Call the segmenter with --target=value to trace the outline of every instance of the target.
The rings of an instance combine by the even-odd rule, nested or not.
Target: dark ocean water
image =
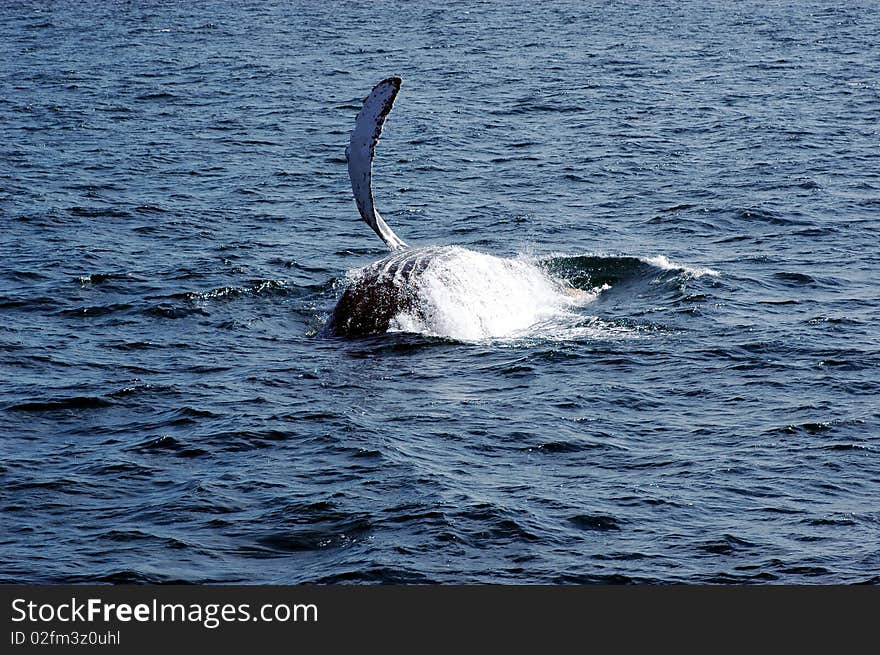
[[[856,583],[880,581],[880,18],[876,2],[533,3],[283,3],[22,2],[0,6],[0,582]],[[320,333],[351,272],[385,255],[384,246],[359,219],[349,190],[344,150],[360,102],[375,82],[393,73],[405,80],[376,156],[376,198],[386,220],[412,245],[454,244],[517,262],[520,277],[493,278],[465,265],[471,292],[452,285],[431,326],[353,340]],[[540,285],[551,278],[596,296],[568,306]]]

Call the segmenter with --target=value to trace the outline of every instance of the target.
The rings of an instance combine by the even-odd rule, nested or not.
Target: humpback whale
[[[446,300],[451,296],[478,296],[489,288],[496,310],[509,315],[522,315],[521,322],[539,314],[538,310],[519,311],[523,306],[503,305],[505,298],[524,295],[519,292],[523,286],[532,286],[533,297],[565,296],[576,290],[566,288],[523,262],[498,258],[455,246],[409,247],[388,225],[377,211],[372,190],[372,163],[383,126],[401,86],[400,77],[389,77],[376,84],[364,101],[355,121],[346,152],[351,187],[360,216],[392,251],[389,255],[359,270],[352,278],[339,299],[325,328],[325,334],[347,337],[386,332],[402,315],[424,320],[426,313],[436,312],[436,302],[432,305],[430,295],[435,300],[438,293]],[[499,330],[483,329],[492,319],[481,315],[471,317],[481,324],[481,334],[488,333],[493,337]],[[462,270],[470,271],[470,277],[462,282]],[[425,285],[431,286],[432,294],[426,293]]]
[[[366,222],[391,250],[392,254],[362,269],[345,290],[337,303],[327,326],[328,332],[340,336],[357,336],[385,332],[395,316],[407,311],[418,311],[416,279],[432,261],[449,257],[452,253],[448,247],[411,248],[396,235],[377,211],[372,190],[372,164],[376,147],[386,119],[403,82],[400,77],[389,77],[376,84],[365,100],[355,122],[346,151],[350,182],[356,205],[362,220]]]

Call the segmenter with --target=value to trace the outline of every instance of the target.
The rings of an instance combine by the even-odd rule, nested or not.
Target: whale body
[[[385,222],[376,209],[372,189],[372,163],[385,120],[401,87],[402,81],[400,77],[389,77],[376,84],[365,100],[355,122],[346,151],[346,156],[353,195],[361,217],[387,245],[392,254],[360,270],[341,296],[326,327],[327,332],[340,336],[355,336],[386,332],[393,318],[403,312],[410,312],[417,309],[417,279],[431,262],[449,256],[451,249],[443,247],[410,248]]]
[[[407,330],[407,325],[417,326],[415,330],[459,338],[495,337],[524,329],[571,300],[573,289],[567,289],[533,264],[497,257],[455,246],[410,247],[391,229],[378,213],[372,191],[372,162],[385,120],[401,87],[400,77],[390,77],[378,83],[367,97],[356,119],[346,151],[351,188],[360,216],[392,251],[389,255],[357,271],[352,275],[324,328],[324,334],[353,337],[382,333],[392,328]]]
[[[331,333],[341,336],[355,336],[387,332],[393,319],[403,313],[419,313],[419,278],[431,264],[452,258],[452,247],[438,247],[412,248],[402,249],[358,271],[343,293],[336,305],[327,328]]]

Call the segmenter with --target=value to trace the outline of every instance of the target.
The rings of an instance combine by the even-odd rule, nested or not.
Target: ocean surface
[[[880,571],[880,16],[876,2],[382,2],[4,2],[0,18],[0,583],[879,583]],[[322,329],[348,282],[388,251],[357,215],[343,153],[363,97],[389,74],[404,81],[377,150],[374,193],[384,219],[412,246],[459,245],[457,263],[414,290],[424,305],[419,316],[399,316],[386,334],[338,338]]]

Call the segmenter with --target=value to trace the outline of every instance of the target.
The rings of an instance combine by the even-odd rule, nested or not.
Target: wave
[[[406,291],[413,300],[389,322],[388,332],[416,334],[465,342],[514,342],[538,339],[558,341],[574,340],[635,338],[656,330],[656,326],[639,324],[618,318],[610,319],[589,313],[589,308],[596,300],[615,289],[642,291],[659,283],[669,283],[670,292],[679,293],[683,282],[705,276],[719,276],[714,269],[678,264],[661,255],[645,257],[594,255],[557,255],[541,258],[528,255],[502,258],[459,247],[444,248],[444,256],[433,258],[418,276],[406,281]],[[358,269],[348,275],[350,282],[356,282],[366,269]]]
[[[689,278],[697,278],[705,276],[717,277],[721,275],[717,270],[706,267],[691,267],[670,261],[666,256],[660,255],[655,256],[642,259],[644,262],[663,270],[678,272]]]

